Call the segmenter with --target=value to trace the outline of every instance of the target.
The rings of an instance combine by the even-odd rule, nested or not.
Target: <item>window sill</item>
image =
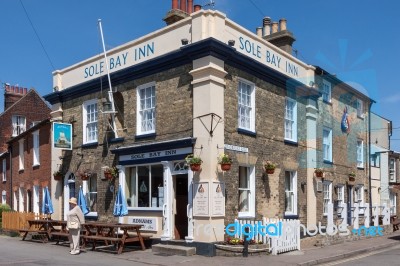
[[[365,117],[362,115],[357,115],[357,119],[358,118],[362,120],[364,120]]]
[[[98,146],[98,142],[94,142],[90,143],[86,143],[81,145],[81,148],[87,148],[91,147]]]
[[[122,137],[118,137],[120,138],[114,138],[109,140],[110,143],[114,143],[123,142],[124,140],[124,138]]]
[[[284,143],[290,145],[294,146],[298,146],[298,142],[293,140],[285,139],[284,138]]]
[[[98,217],[98,213],[96,212],[90,212],[87,214],[83,216],[90,218],[88,217],[93,218],[97,218]]]
[[[357,169],[360,170],[364,170],[364,166],[357,166]]]
[[[324,103],[332,106],[332,101],[329,101],[323,100]]]
[[[297,219],[300,217],[296,214],[292,213],[285,213],[284,215],[284,219]]]
[[[127,207],[128,211],[161,211],[163,210],[162,207]]]
[[[333,162],[332,161],[324,160],[323,159],[323,163],[326,164],[333,165]]]
[[[256,132],[247,130],[246,129],[238,128],[237,131],[239,134],[242,134],[250,136],[255,137],[257,136]]]
[[[255,217],[256,216],[251,214],[247,212],[245,213],[238,213],[238,218],[247,218],[254,219]]]
[[[156,133],[148,133],[150,134],[137,135],[135,136],[135,140],[145,139],[150,138],[154,138],[156,137]]]
[[[33,168],[40,166],[40,164],[36,164],[32,165],[32,169]]]

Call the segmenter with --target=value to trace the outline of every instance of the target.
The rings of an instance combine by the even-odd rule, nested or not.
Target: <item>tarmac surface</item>
[[[140,250],[136,247],[129,247],[130,249],[124,251],[121,255],[117,255],[114,250],[105,248],[98,251],[87,250],[78,255],[69,255],[69,244],[56,245],[54,242],[43,243],[39,241],[22,241],[20,237],[0,236],[0,265],[114,265],[167,265],[205,265],[209,266],[218,265],[267,265],[319,265],[361,255],[374,254],[393,248],[400,247],[400,230],[389,235],[376,237],[343,243],[330,246],[309,248],[299,251],[290,252],[276,256],[269,255],[242,257],[209,257],[197,256],[186,257],[174,255],[155,254],[149,249],[144,251]]]

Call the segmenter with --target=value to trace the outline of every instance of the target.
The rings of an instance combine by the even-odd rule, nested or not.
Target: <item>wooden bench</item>
[[[400,219],[397,218],[397,215],[392,215],[390,218],[391,222],[393,226],[393,231],[395,231],[399,230],[400,220]]]
[[[56,240],[57,241],[56,244],[60,244],[59,243],[61,239],[66,239],[64,238],[68,239],[69,235],[69,233],[67,232],[56,231],[52,231],[50,234],[50,238],[51,236],[52,240]]]
[[[49,236],[47,231],[38,229],[21,229],[19,230],[20,234],[23,234],[23,236],[22,240],[26,240],[25,239],[29,232],[30,233],[34,235],[36,234],[41,236],[45,236],[46,238],[43,237],[42,241],[45,242],[46,239],[49,240]]]
[[[106,245],[108,245],[113,242],[118,245],[116,245],[117,250],[118,254],[121,254],[126,242],[127,243],[136,242],[140,241],[139,237],[135,236],[131,237],[127,239],[127,238],[123,236],[119,237],[102,236],[96,235],[83,235],[82,238],[84,239],[83,248],[85,248],[88,240],[92,242],[92,249],[90,250],[95,250],[97,241],[104,241]],[[150,238],[150,236],[141,236],[142,241],[151,239]]]

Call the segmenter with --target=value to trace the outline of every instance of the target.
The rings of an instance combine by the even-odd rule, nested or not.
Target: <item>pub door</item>
[[[187,215],[188,195],[188,174],[182,174],[174,176],[174,189],[175,193],[174,208],[175,206],[174,215],[175,225],[174,229],[175,239],[184,239],[188,234],[188,219]]]

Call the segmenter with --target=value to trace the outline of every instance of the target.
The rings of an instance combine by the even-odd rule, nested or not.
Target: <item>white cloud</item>
[[[392,95],[381,99],[381,102],[384,103],[393,103],[400,102],[400,93],[394,95]]]

